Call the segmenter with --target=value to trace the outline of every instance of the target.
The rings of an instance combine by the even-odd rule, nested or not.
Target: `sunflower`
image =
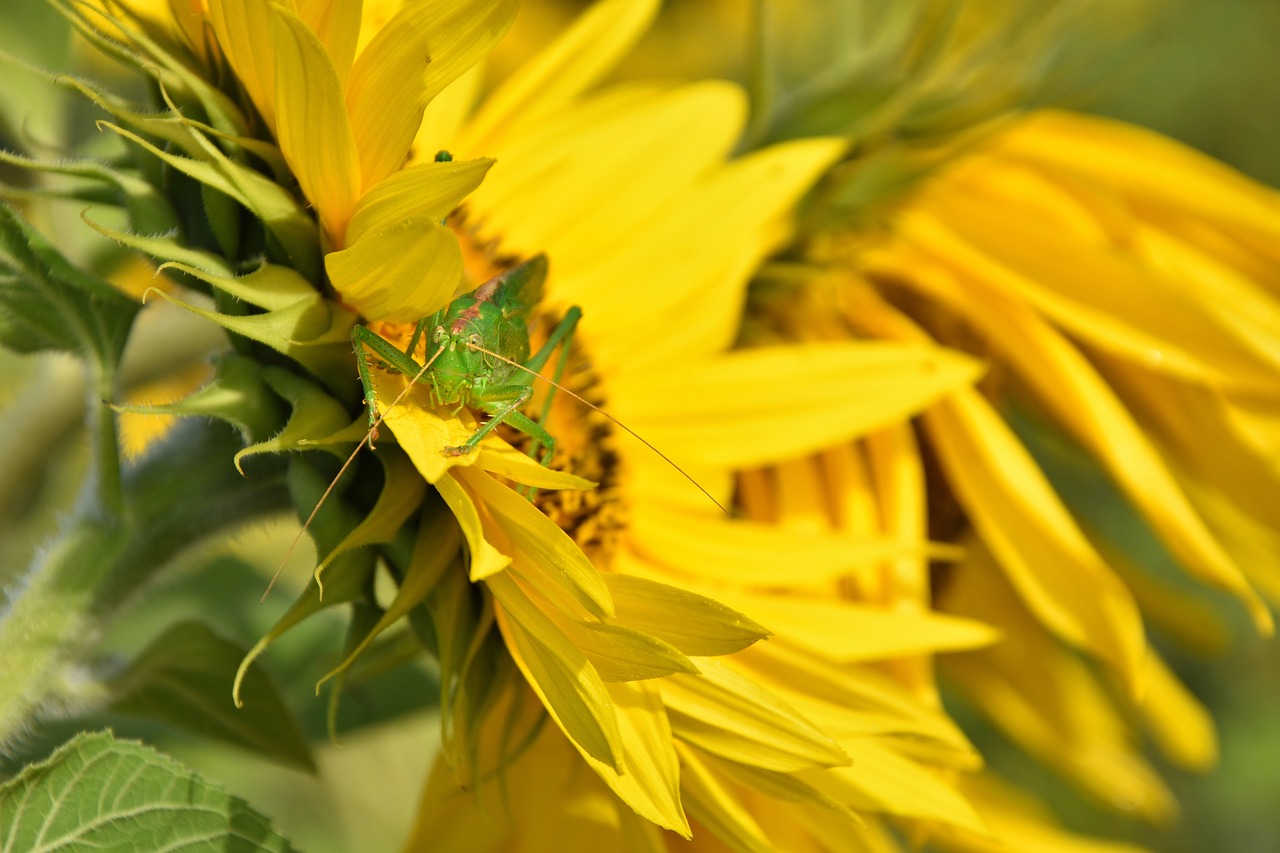
[[[555,393],[547,421],[558,441],[551,467],[584,473],[599,484],[593,491],[538,490],[532,509],[503,480],[557,486],[549,475],[536,483],[494,463],[501,444],[468,456],[446,455],[475,429],[474,423],[431,407],[427,389],[404,394],[403,377],[387,376],[375,383],[389,429],[460,520],[469,546],[471,578],[485,582],[505,644],[528,686],[513,682],[501,701],[526,708],[530,688],[561,731],[556,737],[511,722],[509,710],[489,713],[496,730],[481,741],[531,742],[540,769],[555,757],[571,779],[575,749],[628,807],[658,825],[689,835],[686,808],[700,825],[734,846],[759,847],[785,828],[755,826],[746,804],[754,796],[782,796],[828,810],[850,832],[849,805],[977,826],[962,801],[924,770],[875,742],[884,730],[929,730],[943,752],[966,752],[953,730],[929,713],[890,725],[899,697],[887,698],[858,683],[877,723],[858,730],[857,751],[880,759],[881,776],[833,775],[818,784],[796,774],[847,763],[849,753],[782,698],[788,654],[753,662],[713,659],[750,643],[725,634],[721,601],[743,584],[759,590],[795,582],[797,561],[828,580],[855,561],[927,549],[918,536],[869,540],[837,532],[798,539],[785,527],[726,518],[714,504],[732,504],[735,469],[806,453],[873,426],[899,419],[977,375],[974,363],[936,348],[854,344],[773,347],[732,353],[750,272],[786,237],[787,211],[843,147],[832,139],[803,140],[728,160],[745,115],[743,94],[723,82],[588,89],[643,31],[656,8],[650,3],[601,3],[472,110],[465,88],[429,108],[416,148],[419,161],[447,149],[453,156],[490,155],[496,165],[452,218],[475,282],[532,255],[546,254],[549,268],[541,300],[531,307],[534,345],[575,305],[584,313],[560,384],[610,415]],[[871,609],[822,612],[820,603],[796,599],[776,605],[793,626],[820,615],[830,629],[862,618],[866,635],[892,627],[897,639],[877,638],[856,654],[889,655],[903,642],[915,649],[971,648],[992,638],[981,626],[922,615],[896,626],[893,614]],[[425,798],[416,845],[436,842],[463,814],[453,773],[470,789],[495,771],[459,765],[460,751],[445,747],[451,770],[437,769]],[[520,804],[497,836],[539,834],[520,814],[555,823],[566,813],[539,808],[534,800]],[[866,795],[895,770],[936,794],[923,805],[905,790]],[[635,823],[625,809],[607,807],[603,827],[616,833]],[[787,410],[761,405],[760,392],[786,388]],[[409,330],[381,324],[383,337],[405,340]],[[517,770],[508,767],[494,784],[510,785]],[[657,656],[654,638],[680,653]],[[744,612],[757,602],[739,588]]]
[[[1274,540],[1274,461],[1265,435],[1276,396],[1275,267],[1280,198],[1225,167],[1156,134],[1107,120],[1047,111],[1007,120],[999,131],[964,149],[872,224],[830,229],[806,243],[807,265],[774,266],[752,293],[757,341],[871,339],[938,343],[971,353],[990,365],[979,389],[961,389],[926,410],[906,464],[925,472],[930,536],[964,546],[964,559],[915,576],[938,610],[998,627],[1006,641],[943,660],[940,675],[1023,749],[1114,808],[1161,823],[1176,815],[1176,801],[1137,744],[1143,732],[1177,765],[1200,770],[1216,759],[1216,741],[1209,715],[1148,644],[1143,617],[1193,647],[1203,647],[1213,630],[1189,617],[1202,611],[1186,591],[1142,566],[1115,522],[1126,501],[1159,538],[1172,564],[1191,578],[1234,594],[1262,632],[1270,632],[1277,574],[1266,544]],[[981,812],[1017,803],[995,782],[964,786]],[[917,497],[912,523],[922,527],[924,500]],[[948,831],[949,842],[965,850],[974,844]],[[763,513],[787,511],[765,501]],[[858,595],[883,594],[875,584]],[[877,459],[874,443],[861,451]]]

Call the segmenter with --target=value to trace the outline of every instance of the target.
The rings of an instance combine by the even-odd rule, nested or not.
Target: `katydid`
[[[554,454],[555,439],[542,424],[521,411],[532,395],[532,383],[558,346],[561,351],[551,384],[555,393],[568,356],[571,339],[583,312],[576,306],[569,308],[536,354],[531,355],[526,313],[539,300],[547,266],[545,256],[538,255],[490,279],[418,324],[404,352],[372,331],[357,324],[352,333],[360,379],[364,389],[371,433],[375,433],[379,419],[370,370],[368,352],[413,380],[428,385],[433,405],[475,408],[491,417],[462,445],[444,449],[447,455],[464,455],[473,449],[502,422],[533,438],[532,455],[540,444],[545,449],[540,460],[546,465]],[[422,366],[411,357],[425,331],[435,354]],[[551,402],[549,394],[543,417]]]
[[[544,255],[538,255],[486,281],[470,293],[455,298],[447,307],[418,322],[404,351],[361,324],[353,327],[352,339],[369,422],[369,430],[345,462],[312,511],[277,570],[276,577],[302,535],[364,444],[372,445],[386,412],[379,413],[371,373],[370,354],[412,380],[387,408],[387,412],[399,404],[415,385],[427,385],[432,405],[478,409],[490,418],[460,446],[443,448],[446,455],[464,455],[474,450],[486,436],[503,423],[532,438],[531,456],[544,447],[540,462],[549,465],[557,442],[544,425],[556,390],[562,391],[600,413],[662,458],[711,500],[727,516],[731,514],[715,497],[656,447],[608,413],[559,383],[568,358],[571,341],[583,311],[571,305],[537,352],[531,355],[526,313],[540,300],[548,264]],[[521,411],[532,396],[532,381],[540,378],[552,385],[537,421]],[[425,333],[431,356],[420,365],[412,357]],[[558,347],[559,353],[553,378],[542,377],[540,373]],[[263,600],[275,583],[274,575]]]

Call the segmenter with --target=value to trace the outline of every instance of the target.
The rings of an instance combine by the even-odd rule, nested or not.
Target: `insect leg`
[[[581,308],[572,305],[567,311],[538,352],[531,356],[524,366],[531,371],[538,371],[543,367],[558,344],[560,349],[555,370],[537,420],[537,424],[546,424],[554,397],[566,367],[572,339],[582,315]],[[529,450],[529,455],[537,459],[537,450],[539,443],[547,448],[540,460],[544,465],[548,463],[554,449],[554,439],[549,443],[528,429],[522,430],[535,439]],[[544,428],[539,431],[544,435],[549,435]]]
[[[500,424],[506,422],[534,436],[537,440],[550,439],[549,434],[541,427],[518,411],[522,407],[527,403],[532,394],[532,387],[527,384],[492,387],[484,397],[472,399],[472,404],[491,416],[489,420],[473,434],[462,445],[444,448],[444,454],[451,456],[464,455],[476,447],[480,441]],[[539,437],[516,421],[527,422],[535,427],[535,432],[543,434]]]
[[[370,430],[376,432],[377,416],[377,404],[371,376],[368,351],[372,351],[377,357],[396,370],[411,378],[418,374],[422,368],[413,359],[380,336],[363,326],[357,325],[352,328],[352,339],[356,357],[358,371],[364,394],[364,401],[368,411]]]

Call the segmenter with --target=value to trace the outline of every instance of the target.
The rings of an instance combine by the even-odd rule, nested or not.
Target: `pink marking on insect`
[[[492,301],[501,283],[497,277],[487,281],[475,290],[472,295],[473,303],[461,312],[455,320],[450,331],[454,335],[461,334],[471,322],[479,319],[481,303]]]

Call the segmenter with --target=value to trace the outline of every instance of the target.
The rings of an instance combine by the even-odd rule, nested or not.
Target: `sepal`
[[[27,353],[49,350],[67,351],[96,362],[103,375],[109,376],[117,363],[140,305],[109,284],[75,268],[28,223],[6,205],[0,203],[0,343],[16,351]]]
[[[112,406],[116,411],[141,414],[158,414],[212,417],[226,422],[235,427],[247,442],[277,433],[285,422],[283,409],[278,399],[263,378],[261,366],[254,359],[227,353],[217,361],[215,377],[206,385],[179,401],[162,405]]]

